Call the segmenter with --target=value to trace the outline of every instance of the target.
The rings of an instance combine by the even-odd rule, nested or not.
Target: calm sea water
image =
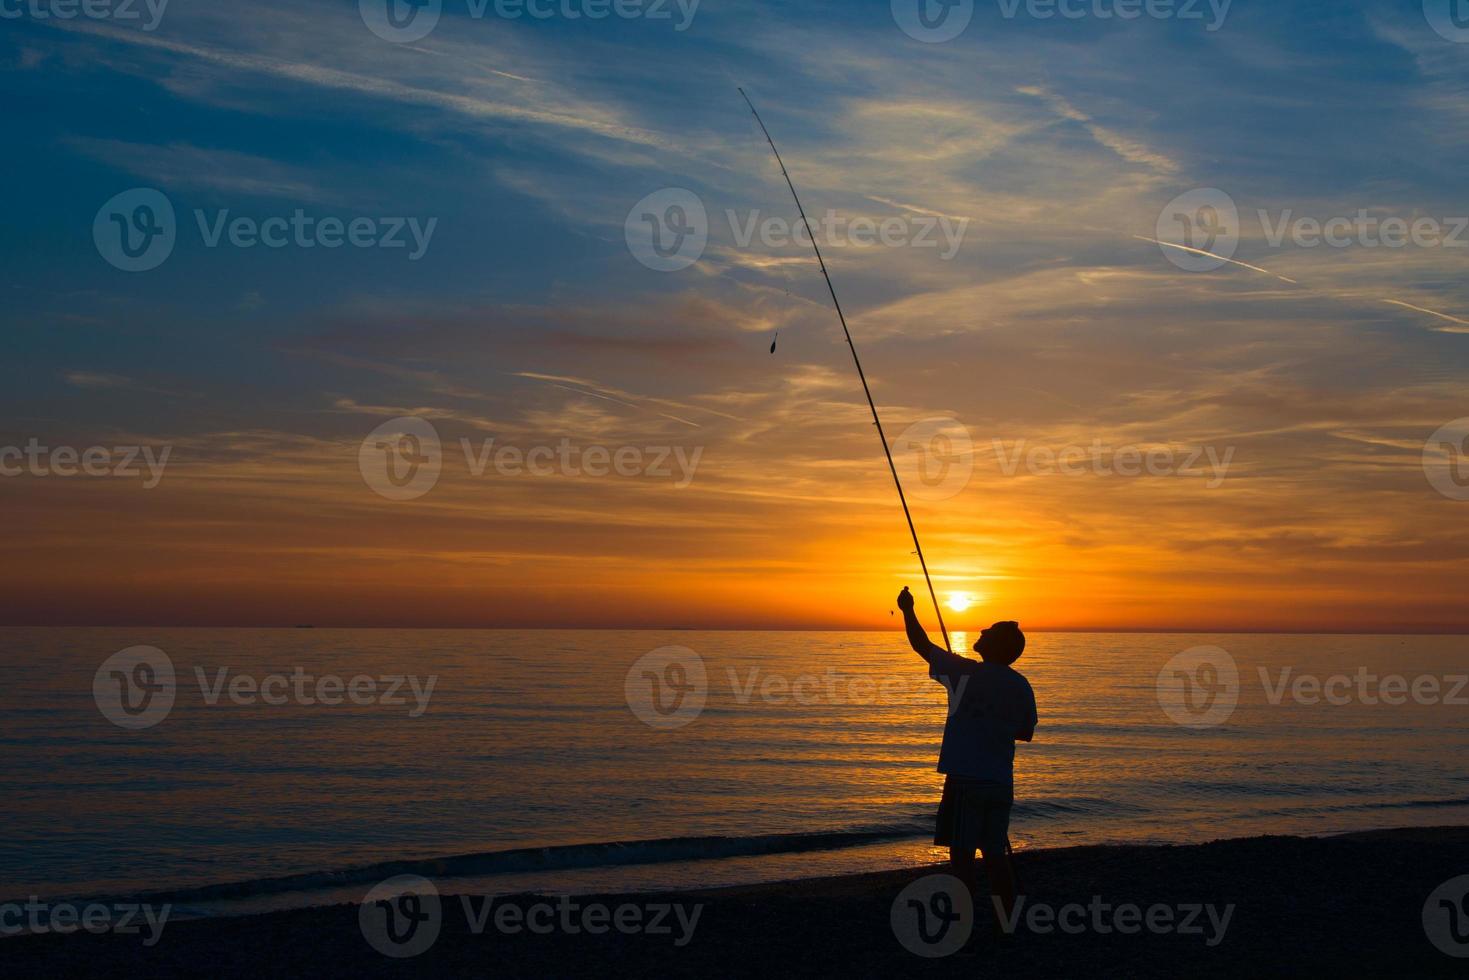
[[[712,884],[891,867],[938,856],[926,841],[941,779],[933,770],[944,717],[944,694],[897,633],[289,630],[0,629],[0,742],[4,748],[0,899],[180,891],[201,910],[348,899],[392,870],[452,876],[455,890],[639,888]],[[1469,705],[1444,703],[1469,663],[1466,637],[1036,634],[1018,667],[1032,680],[1041,715],[1036,741],[1017,751],[1016,847],[1114,841],[1192,841],[1264,833],[1320,834],[1375,827],[1459,823],[1469,819]],[[93,675],[112,653],[141,643],[163,649],[178,672],[174,706],[156,726],[132,731],[111,724],[94,701]],[[1208,643],[1227,650],[1240,670],[1239,706],[1216,728],[1179,726],[1159,707],[1158,674],[1177,653]],[[638,720],[624,694],[629,668],[647,652],[673,643],[697,652],[707,671],[707,703],[689,725],[665,731]],[[292,675],[438,678],[421,715],[405,682],[405,704],[238,704],[227,691],[234,676]],[[1362,703],[1355,678],[1346,704],[1271,702],[1268,678],[1369,674],[1440,678],[1440,695],[1398,705]],[[225,669],[226,691],[211,705],[195,672],[214,686]]]

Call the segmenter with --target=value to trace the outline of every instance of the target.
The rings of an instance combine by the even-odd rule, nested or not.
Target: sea
[[[423,874],[447,894],[578,894],[708,887],[895,868],[942,860],[930,837],[943,778],[935,771],[947,697],[898,632],[808,632],[513,630],[15,628],[1,630],[0,900],[147,897],[175,905],[175,916],[231,914],[353,901],[390,875]],[[1017,746],[1014,849],[1122,842],[1192,842],[1264,834],[1323,835],[1375,828],[1465,823],[1469,816],[1469,638],[1457,636],[1034,633],[1017,667],[1033,685],[1041,718],[1034,742]]]

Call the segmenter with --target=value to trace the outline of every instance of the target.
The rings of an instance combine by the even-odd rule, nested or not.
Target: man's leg
[[[975,858],[975,850],[973,846],[956,841],[950,848],[950,864],[953,875],[963,882],[972,897],[977,889],[977,864]]]
[[[1016,898],[1014,871],[1004,846],[996,846],[992,844],[982,850],[983,862],[991,894],[999,901],[995,911],[1000,928],[1003,932],[1013,917]]]
[[[949,828],[949,849],[951,872],[962,881],[972,897],[977,887],[977,866],[975,856],[980,844],[979,836],[982,817],[982,804],[975,800],[967,782],[952,779],[946,783],[945,801],[948,805]]]
[[[1007,788],[996,792],[986,801],[980,845],[986,874],[991,894],[997,923],[1002,933],[1013,919],[1016,900],[1016,885],[1014,872],[1008,851],[1008,833],[1013,793]]]

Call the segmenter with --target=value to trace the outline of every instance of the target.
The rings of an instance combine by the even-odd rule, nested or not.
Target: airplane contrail
[[[576,379],[565,378],[528,372],[510,372],[515,376],[536,381],[571,392],[608,401],[641,411],[648,412],[685,425],[698,428],[703,426],[696,422],[607,394],[602,391],[584,387],[573,387],[574,384],[587,384]],[[570,381],[572,384],[562,383]]]
[[[1246,268],[1273,277],[1290,284],[1299,285],[1298,281],[1278,274],[1266,269],[1201,249],[1138,235],[1132,235],[1137,239],[1207,257]]]
[[[1469,320],[1462,319],[1454,316],[1393,299],[1383,299],[1382,302],[1388,303],[1441,318],[1451,322],[1469,327]],[[1464,333],[1469,331],[1461,331],[1444,328],[1440,332]]]
[[[1301,286],[1306,289],[1320,292],[1315,288],[1266,269],[1201,249],[1134,234],[1133,238],[1195,254],[1208,257],[1267,275],[1289,284]],[[1469,321],[1455,316],[1391,298],[1377,297],[1376,301],[1401,307],[1435,317],[1469,328]],[[1469,333],[1469,330],[1457,330],[1450,328],[1435,328],[1437,332],[1458,333]]]

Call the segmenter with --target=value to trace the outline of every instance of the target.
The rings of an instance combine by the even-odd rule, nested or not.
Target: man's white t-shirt
[[[945,685],[949,693],[949,709],[937,770],[948,775],[1013,785],[1014,743],[1020,735],[1033,732],[1038,720],[1034,693],[1025,677],[1008,666],[981,662],[946,652],[935,655],[930,666],[930,677]]]

